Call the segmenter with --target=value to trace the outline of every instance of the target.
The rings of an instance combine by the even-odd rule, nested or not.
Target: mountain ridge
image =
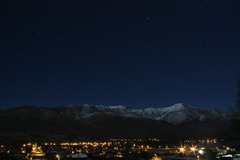
[[[76,120],[78,120],[94,116],[95,115],[103,113],[113,116],[118,116],[134,118],[139,118],[155,120],[162,120],[167,122],[171,124],[178,124],[189,121],[202,121],[207,119],[214,120],[224,120],[229,119],[229,113],[219,110],[213,110],[203,109],[191,106],[186,104],[181,103],[177,103],[169,107],[154,108],[136,109],[120,105],[116,106],[92,105],[85,104],[83,105],[75,105],[55,107],[45,107],[23,106],[9,109],[5,109],[5,111],[18,110],[30,110],[35,108],[38,109],[46,109],[46,114],[50,111],[56,111],[59,115],[64,116],[70,117]]]

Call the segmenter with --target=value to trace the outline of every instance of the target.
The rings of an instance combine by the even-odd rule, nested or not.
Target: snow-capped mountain
[[[94,106],[90,105],[74,106],[70,106],[62,108],[62,112],[59,114],[63,115],[67,115],[77,120],[90,117],[96,115],[100,114],[104,114],[114,116],[118,116],[135,118],[139,118],[157,120],[162,120],[172,124],[179,124],[183,122],[192,121],[201,121],[209,119],[212,120],[223,120],[228,118],[228,116],[225,112],[217,110],[210,110],[202,109],[190,106],[185,104],[179,103],[169,107],[159,108],[134,109],[128,107],[122,106]]]
[[[107,138],[112,137],[157,137],[164,138],[195,137],[207,137],[224,136],[228,135],[227,130],[230,130],[231,122],[229,120],[230,115],[222,111],[202,109],[179,103],[169,107],[157,108],[135,109],[123,106],[105,106],[83,105],[77,105],[57,107],[44,107],[24,106],[10,109],[0,110],[0,141],[6,139],[6,135],[13,133],[12,137],[27,136],[24,138],[31,137],[36,134],[39,137],[46,137],[54,135],[58,135],[74,137],[103,137]]]

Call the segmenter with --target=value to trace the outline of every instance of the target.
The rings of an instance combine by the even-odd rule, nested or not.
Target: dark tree
[[[239,139],[240,137],[240,76],[239,74],[237,81],[237,91],[238,89],[237,94],[237,96],[235,110],[233,114],[233,122],[234,120],[233,126],[236,133],[237,138]]]
[[[240,76],[239,74],[237,81],[237,85],[238,91],[237,96],[236,107],[239,112],[240,110]]]

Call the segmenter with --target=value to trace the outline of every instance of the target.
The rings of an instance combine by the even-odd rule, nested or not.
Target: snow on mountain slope
[[[86,118],[91,117],[98,114],[106,114],[112,116],[120,116],[125,117],[140,118],[158,120],[163,120],[169,123],[174,124],[179,124],[183,122],[192,121],[202,121],[208,119],[214,119],[214,120],[218,119],[223,120],[221,119],[226,119],[227,116],[225,112],[220,111],[216,110],[210,110],[202,109],[194,107],[180,103],[178,103],[174,105],[169,107],[159,108],[134,109],[133,109],[123,106],[97,106],[89,105],[73,106],[69,106],[64,108],[61,113],[63,115],[65,114],[77,120]]]

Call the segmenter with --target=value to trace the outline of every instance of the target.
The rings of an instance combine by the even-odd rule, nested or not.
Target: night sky
[[[19,1],[4,0],[0,1],[0,108],[9,108],[23,105],[46,106],[51,107],[55,106],[85,104],[102,105],[122,105],[136,108],[159,107],[167,107],[177,103],[183,103],[202,108],[211,109],[223,109],[227,110],[235,105],[237,91],[236,80],[240,71],[240,4],[239,0],[139,0],[77,0],[55,1],[33,0]]]

